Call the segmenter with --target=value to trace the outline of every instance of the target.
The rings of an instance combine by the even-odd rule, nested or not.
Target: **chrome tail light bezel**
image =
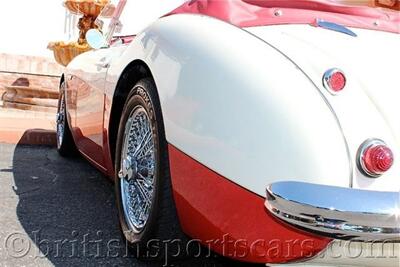
[[[374,173],[370,172],[365,164],[365,162],[364,158],[367,150],[373,147],[380,146],[384,146],[390,149],[386,143],[382,140],[381,139],[371,138],[372,139],[368,139],[362,143],[357,153],[357,166],[361,173],[370,178],[377,178],[381,177],[384,173]]]
[[[336,95],[340,93],[345,88],[347,83],[347,79],[345,74],[341,69],[335,68],[331,68],[324,73],[323,78],[323,85],[326,90],[333,95]],[[340,73],[344,78],[344,84],[340,90],[335,90],[332,85],[331,83],[333,75],[337,74],[335,73]]]

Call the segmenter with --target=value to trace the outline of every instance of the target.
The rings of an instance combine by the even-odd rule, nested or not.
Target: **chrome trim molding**
[[[288,223],[308,231],[337,239],[366,241],[377,240],[393,240],[400,241],[400,192],[385,192],[371,191],[313,184],[298,182],[277,182],[268,186],[266,191],[267,195],[265,203],[266,208],[276,217]]]
[[[326,29],[342,33],[349,35],[353,37],[357,37],[357,34],[348,28],[346,26],[331,22],[322,20],[321,19],[317,19],[316,22],[316,26]]]

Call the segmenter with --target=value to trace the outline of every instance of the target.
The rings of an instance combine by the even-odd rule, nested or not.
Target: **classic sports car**
[[[297,263],[328,265],[399,266],[400,216],[400,118],[399,64],[400,60],[400,17],[398,11],[319,0],[302,1],[250,0],[223,1],[215,0],[194,0],[186,3],[156,21],[136,35],[129,35],[131,6],[124,0],[107,9],[114,15],[101,17],[104,36],[99,30],[90,30],[87,35],[88,42],[94,49],[75,58],[67,67],[60,83],[60,98],[57,119],[58,151],[64,156],[72,154],[75,148],[96,167],[114,180],[122,232],[131,247],[140,251],[174,245],[174,253],[193,244],[185,237],[189,236],[219,254],[245,262],[272,264]],[[159,257],[167,257],[170,251],[161,249]],[[150,243],[156,240],[161,242],[155,246]]]

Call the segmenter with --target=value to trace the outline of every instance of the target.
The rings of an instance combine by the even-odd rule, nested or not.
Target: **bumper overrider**
[[[397,243],[400,239],[400,192],[381,192],[337,187],[298,182],[278,182],[272,184],[267,187],[267,196],[265,204],[266,208],[275,216],[281,220],[303,230],[324,236],[342,240],[373,241],[393,241]]]

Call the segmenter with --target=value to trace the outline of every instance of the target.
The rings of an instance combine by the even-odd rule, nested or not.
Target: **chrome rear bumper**
[[[388,241],[393,240],[397,241],[400,240],[400,193],[396,192],[386,192],[370,191],[313,184],[298,182],[278,182],[268,186],[265,206],[276,217],[286,222],[304,230],[337,239],[347,239],[365,241],[377,240]]]

